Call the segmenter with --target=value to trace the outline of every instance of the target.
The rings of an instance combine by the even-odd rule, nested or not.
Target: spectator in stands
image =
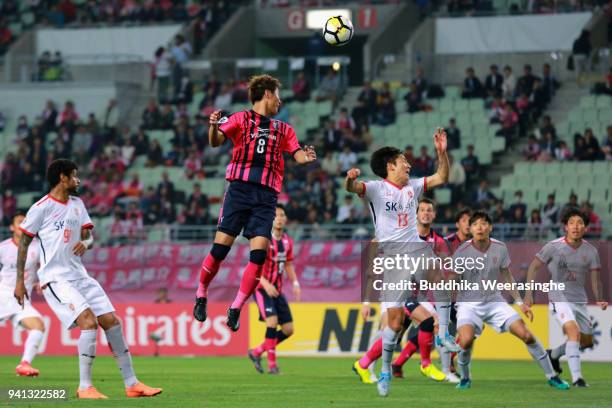
[[[395,105],[394,101],[387,96],[380,97],[380,101],[377,110],[377,121],[380,126],[386,126],[394,123],[396,119],[396,114]]]
[[[345,174],[348,170],[352,168],[356,165],[358,160],[356,154],[346,145],[341,152],[338,157],[338,161],[340,164],[340,169],[342,174]]]
[[[149,144],[149,139],[142,126],[138,128],[138,131],[132,137],[132,144],[135,148],[134,153],[135,156],[147,155],[150,143]]]
[[[159,109],[158,105],[155,99],[150,99],[142,115],[142,127],[147,130],[152,130],[161,128],[161,113]]]
[[[555,148],[555,152],[554,156],[556,160],[560,161],[564,161],[571,160],[572,158],[572,154],[565,141],[562,140],[557,143],[557,147]]]
[[[421,97],[425,98],[427,93],[428,87],[428,82],[424,75],[424,71],[421,67],[417,67],[416,70],[415,76],[411,83],[415,85]]]
[[[346,195],[344,199],[344,203],[338,208],[338,212],[336,220],[339,223],[352,223],[354,216],[355,208],[352,195]]]
[[[18,122],[15,131],[17,138],[18,142],[22,140],[27,139],[30,133],[30,128],[27,119],[25,115],[21,115],[18,119]]]
[[[297,76],[297,77],[292,86],[293,95],[293,99],[299,102],[307,102],[310,98],[310,84],[303,71],[300,71]]]
[[[364,100],[357,100],[356,104],[353,108],[351,114],[352,119],[355,123],[357,129],[357,133],[362,133],[370,124],[370,113],[366,107]]]
[[[160,119],[159,128],[163,130],[169,130],[173,129],[176,117],[173,107],[169,103],[165,103],[162,108],[160,115]]]
[[[191,149],[187,158],[184,163],[185,175],[190,180],[195,177],[202,178],[204,174],[202,167],[202,161],[198,154],[197,150],[195,148]]]
[[[449,165],[449,173],[448,184],[451,190],[451,201],[456,202],[463,195],[466,178],[465,171],[463,167],[458,161],[454,160],[453,154],[448,153]]]
[[[327,151],[339,151],[340,149],[342,139],[342,135],[340,131],[336,129],[334,120],[328,119],[325,123],[325,128],[323,132],[323,139],[324,149]]]
[[[139,178],[139,174],[135,172],[132,176],[131,180],[124,181],[123,186],[123,192],[125,196],[130,197],[139,198],[143,191],[143,185]]]
[[[172,302],[172,301],[168,296],[168,289],[164,287],[161,288],[157,290],[157,297],[154,302],[154,303],[159,304],[167,304]]]
[[[89,157],[91,147],[93,140],[93,136],[83,124],[79,124],[74,134],[72,144],[72,153],[77,163],[82,164],[89,162],[90,155]]]
[[[407,161],[410,165],[412,168],[414,165],[414,163],[416,159],[414,156],[413,147],[412,145],[408,145],[405,147],[404,154],[404,155]]]
[[[304,208],[299,205],[299,201],[295,199],[291,199],[288,207],[286,213],[289,220],[294,221],[300,221],[305,219],[307,214]]]
[[[17,200],[11,189],[7,187],[2,195],[2,212],[5,218],[5,225],[9,223],[15,213],[17,209]]]
[[[467,187],[471,186],[474,182],[480,178],[480,166],[478,158],[474,154],[474,145],[467,145],[467,156],[461,160],[461,164],[465,170]]]
[[[595,238],[601,236],[602,229],[602,225],[600,217],[594,212],[593,207],[588,201],[583,201],[581,205],[580,210],[587,216],[589,220],[589,224],[587,230],[587,237]]]
[[[342,107],[339,112],[338,117],[335,123],[335,129],[341,133],[343,137],[348,137],[352,136],[356,129],[356,125],[355,122],[351,116],[349,116],[348,111],[346,107]]]
[[[162,165],[164,161],[162,148],[158,140],[154,139],[151,143],[147,157],[148,158],[147,167],[155,167],[159,165]]]
[[[179,92],[184,70],[184,66],[189,60],[193,52],[190,45],[181,34],[177,34],[174,39],[174,43],[171,48],[170,53],[172,57],[173,66],[172,69],[172,77],[174,92],[174,99],[177,99]]]
[[[533,209],[527,222],[527,227],[525,231],[525,240],[537,240],[542,238],[544,233],[546,229],[541,217],[540,211],[537,209]]]
[[[522,214],[526,214],[527,210],[527,206],[523,202],[523,194],[521,190],[517,190],[514,195],[515,201],[511,204],[509,208],[509,212],[510,214],[514,214],[516,212],[516,208],[520,207],[522,211]]]
[[[590,160],[587,150],[584,137],[577,132],[574,136],[574,152],[573,156],[574,160],[581,161],[586,161]]]
[[[517,126],[519,119],[518,115],[511,104],[505,101],[499,120],[502,126],[501,129],[496,132],[496,135],[502,135],[506,140],[506,148],[510,147],[515,135],[517,130]]]
[[[544,134],[548,132],[552,134],[552,140],[556,140],[557,136],[556,129],[554,125],[553,126],[551,118],[549,115],[545,115],[542,119],[542,124],[539,130],[541,135],[543,136]]]
[[[76,20],[77,10],[75,6],[71,0],[60,0],[58,6],[58,10],[63,14],[65,23],[70,23]]]
[[[43,128],[43,132],[45,133],[56,130],[56,126],[58,113],[54,103],[52,100],[47,100],[45,107],[41,115],[43,122],[42,126]]]
[[[520,94],[525,93],[530,96],[533,91],[533,87],[534,83],[537,77],[532,73],[532,68],[530,64],[526,64],[523,69],[523,76],[519,77],[517,85],[516,93]]]
[[[474,69],[470,66],[466,71],[466,77],[464,80],[464,84],[461,96],[464,98],[482,98],[484,89],[481,82],[475,75]]]
[[[73,129],[80,117],[76,110],[73,102],[69,100],[65,103],[64,110],[60,114],[57,120],[57,126],[66,126],[70,129]]]
[[[537,120],[545,109],[547,105],[548,101],[548,96],[545,90],[542,85],[542,82],[540,78],[536,77],[534,81],[533,90],[532,94],[529,98],[532,108],[531,115],[532,118]]]
[[[547,63],[543,64],[542,77],[542,87],[544,91],[546,104],[550,103],[556,92],[560,85],[559,81],[557,79],[552,72],[550,64]]]
[[[194,204],[201,208],[205,208],[208,212],[209,205],[209,201],[208,196],[201,191],[201,187],[199,183],[194,183],[192,192],[189,196],[186,204],[189,206]]]
[[[538,158],[539,161],[551,161],[555,156],[555,150],[556,142],[553,138],[553,136],[551,132],[544,133],[542,138],[539,142],[540,151],[540,155]]]
[[[461,132],[459,128],[457,128],[455,118],[450,118],[449,123],[445,131],[447,135],[448,150],[458,149],[461,145]]]
[[[3,113],[1,111],[0,113],[0,132],[3,132],[5,128],[6,124],[6,119]]]
[[[474,193],[472,200],[474,204],[480,208],[488,208],[496,199],[495,195],[489,190],[489,186],[487,180],[483,178],[480,182],[479,186]]]
[[[327,150],[324,157],[321,162],[321,168],[327,173],[331,176],[335,177],[340,174],[340,165],[337,159],[334,154],[332,150]]]
[[[546,204],[542,208],[542,217],[544,225],[550,227],[557,224],[559,217],[559,211],[560,211],[559,207],[555,202],[555,194],[548,194]]]
[[[358,100],[363,102],[365,106],[369,113],[369,122],[372,122],[377,112],[377,106],[378,94],[376,90],[372,88],[371,83],[365,80],[363,88],[358,96]]]
[[[502,90],[502,86],[504,79],[502,75],[498,71],[498,66],[494,64],[490,66],[490,74],[486,77],[485,82],[485,90],[487,94],[491,99],[497,96],[501,96],[503,92]]]
[[[426,177],[432,175],[434,172],[434,167],[435,163],[432,157],[428,155],[428,150],[427,146],[421,146],[420,151],[420,156],[415,159],[411,171],[414,177]]]
[[[602,152],[604,153],[606,161],[607,160],[612,160],[612,125],[606,127],[607,134],[605,138],[602,143]]]
[[[578,200],[577,194],[571,193],[569,197],[569,201],[566,203],[561,211],[560,216],[559,218],[562,219],[564,214],[570,209],[579,209]]]
[[[105,129],[109,129],[117,127],[119,119],[119,109],[115,98],[110,99],[104,112],[103,121],[103,126]],[[93,116],[95,120],[95,115],[90,114],[90,116],[94,115]]]
[[[580,82],[582,74],[590,72],[590,60],[592,48],[590,37],[590,31],[586,29],[583,29],[579,37],[574,42],[572,48],[572,55],[574,62],[574,68],[577,82]]]
[[[7,24],[5,20],[0,18],[0,55],[4,54],[8,50],[13,39],[13,35]]]
[[[502,85],[502,94],[501,96],[505,99],[509,100],[513,99],[515,91],[516,85],[516,81],[510,66],[506,65],[503,70],[504,79]]]
[[[528,139],[527,145],[523,148],[523,154],[524,158],[528,161],[535,161],[539,158],[541,150],[539,145],[535,137],[532,134]]]
[[[414,113],[422,110],[422,98],[421,94],[418,90],[416,84],[412,83],[410,85],[410,91],[403,97],[406,102],[406,111],[410,113]]]
[[[497,224],[503,224],[507,223],[508,219],[508,213],[505,209],[503,200],[499,199],[498,199],[496,200],[495,201],[495,205],[491,215],[494,223]]]
[[[584,135],[584,140],[586,152],[586,160],[604,160],[604,155],[599,145],[597,138],[595,137],[591,128],[587,128]]]
[[[332,68],[330,68],[325,76],[321,81],[319,85],[318,93],[316,99],[317,102],[320,102],[328,100],[335,106],[338,96],[340,92],[340,78]]]
[[[174,101],[175,104],[191,104],[193,100],[193,83],[190,78],[187,72],[184,72],[179,86],[178,92]]]

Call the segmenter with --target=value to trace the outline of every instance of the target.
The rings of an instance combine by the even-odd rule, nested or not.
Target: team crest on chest
[[[414,196],[414,191],[412,187],[410,186],[407,190],[407,195],[409,200],[412,200]]]

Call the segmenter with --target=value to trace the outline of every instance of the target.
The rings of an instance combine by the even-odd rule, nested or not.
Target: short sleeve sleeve
[[[287,126],[287,131],[283,140],[283,144],[282,148],[283,152],[288,152],[293,156],[300,148],[299,142],[296,134],[294,130],[291,126]]]
[[[415,194],[415,197],[419,198],[425,191],[426,193],[426,178],[419,178],[417,179],[411,179],[410,182]]]
[[[294,247],[294,243],[293,239],[289,238],[288,239],[288,246],[286,260],[288,262],[292,262],[294,257],[293,249]]]
[[[379,195],[381,184],[379,181],[365,181],[367,182],[363,182],[364,188],[364,192],[359,196],[362,198],[366,198],[370,201],[374,201]]]
[[[20,226],[20,230],[28,236],[33,237],[37,234],[42,226],[43,221],[44,217],[44,206],[35,204],[28,211],[25,218],[22,222]]]
[[[236,138],[240,133],[241,122],[240,118],[244,115],[240,112],[233,114],[229,116],[225,116],[219,119],[219,130],[229,139],[234,143]]]
[[[546,264],[548,264],[552,259],[554,255],[554,247],[552,243],[547,243],[535,256],[541,261]]]
[[[86,208],[85,209],[85,204],[81,203],[82,214],[81,215],[81,229],[92,229],[95,227],[94,226]]]
[[[595,248],[593,248],[589,257],[589,268],[590,270],[601,269],[601,265],[600,258],[598,252]]]
[[[507,268],[510,266],[511,262],[509,254],[509,252],[506,246],[504,245],[501,250],[500,259],[500,267],[503,268]]]

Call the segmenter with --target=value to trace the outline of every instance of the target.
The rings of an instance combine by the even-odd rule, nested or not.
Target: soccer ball
[[[323,37],[328,44],[335,46],[343,46],[351,41],[354,31],[352,23],[346,16],[333,16],[327,20],[323,29]]]

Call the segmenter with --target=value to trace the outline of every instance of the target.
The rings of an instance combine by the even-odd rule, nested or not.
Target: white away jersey
[[[67,202],[60,202],[47,194],[30,208],[20,228],[26,234],[33,237],[37,234],[39,243],[41,267],[38,272],[40,284],[44,285],[49,282],[61,280],[73,280],[83,278],[88,276],[80,257],[73,254],[73,248],[81,239],[81,229],[93,229],[93,224],[81,199],[71,195]]]
[[[17,272],[16,263],[17,265],[18,246],[14,240],[11,238],[0,243],[0,290],[5,290],[11,292],[15,290]],[[35,240],[28,250],[24,273],[24,280],[28,295],[30,295],[34,284],[36,281],[36,272],[39,262],[39,250],[37,245],[34,245]]]
[[[561,291],[559,290],[549,292],[549,300],[559,302],[585,303],[588,301],[585,286],[589,272],[601,268],[600,258],[596,248],[591,244],[584,240],[578,248],[572,248],[564,237],[548,242],[535,256],[547,265],[551,274],[551,278],[555,283],[565,283],[565,290]]]
[[[426,178],[410,179],[408,184],[403,187],[394,184],[385,179],[364,182],[364,195],[367,200],[375,227],[375,235],[378,242],[423,242],[419,237],[417,227],[417,215],[418,201],[422,193],[426,191]]]

